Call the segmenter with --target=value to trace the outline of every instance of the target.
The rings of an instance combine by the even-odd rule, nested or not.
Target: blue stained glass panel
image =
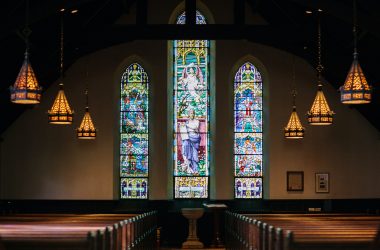
[[[262,154],[262,133],[235,133],[235,154]]]
[[[258,176],[258,177],[262,176],[262,155],[235,155],[235,176],[243,176],[247,177]]]
[[[146,134],[121,134],[121,142],[120,153],[123,154],[135,154],[133,155],[140,154],[148,154],[148,135]]]
[[[121,112],[121,133],[148,133],[148,112]]]
[[[234,166],[235,184],[235,198],[262,198],[262,179],[257,177],[263,177],[263,126],[263,99],[262,78],[260,73],[252,63],[246,61],[238,70],[235,76],[234,87],[234,144],[235,162]]]
[[[121,198],[124,199],[147,199],[148,197],[148,179],[146,178],[121,178]]]
[[[254,198],[262,198],[262,178],[235,178],[235,198],[243,198],[247,199]]]
[[[262,125],[262,111],[257,111],[237,110],[239,111],[235,111],[235,132],[262,132],[262,128],[261,123]]]
[[[205,17],[198,11],[196,11],[196,24],[207,24]],[[182,14],[180,14],[177,18],[177,22],[175,23],[180,24],[185,24],[186,22],[186,15],[184,11]]]
[[[147,177],[148,175],[148,156],[146,155],[135,155],[132,154],[128,155],[121,155],[120,158],[120,166],[121,164],[120,176],[123,177],[133,176],[140,177]]]
[[[147,199],[148,195],[148,186],[149,164],[148,158],[149,142],[149,125],[148,121],[149,113],[148,114],[149,83],[147,74],[143,68],[137,63],[133,63],[126,69],[121,78],[120,107],[120,187],[122,199]]]

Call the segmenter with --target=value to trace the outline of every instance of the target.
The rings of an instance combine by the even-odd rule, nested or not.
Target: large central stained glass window
[[[209,176],[209,74],[209,66],[210,42],[207,40],[174,40],[173,45],[174,57],[173,55],[174,89],[174,179],[175,198],[208,198]],[[206,24],[205,18],[198,10],[196,13],[196,24]],[[184,11],[177,19],[177,24],[185,24],[186,15]]]
[[[247,61],[240,67],[235,76],[234,87],[234,146],[235,162],[234,166],[235,186],[235,198],[262,198],[262,177],[263,147],[262,141],[263,135],[263,121],[262,117],[263,111],[262,79],[260,73],[254,65]]]
[[[148,197],[148,134],[148,109],[149,83],[147,74],[143,68],[137,63],[133,63],[124,72],[121,79],[120,118],[120,173],[121,199],[147,199]]]

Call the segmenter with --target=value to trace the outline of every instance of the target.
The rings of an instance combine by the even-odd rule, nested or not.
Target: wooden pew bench
[[[23,214],[8,216],[0,216],[0,243],[7,249],[40,249],[91,249],[95,250],[100,249],[104,250],[113,249],[126,249],[129,247],[146,244],[147,239],[153,242],[152,234],[155,233],[156,221],[156,212],[150,212],[142,215],[130,214],[95,214],[87,215],[59,214]]]
[[[226,214],[226,223],[227,238],[235,244],[248,249],[271,250],[288,250],[345,249],[349,250],[354,249],[369,249],[374,246],[380,234],[379,228],[380,222],[380,216],[374,216],[349,215],[321,214],[312,215],[298,214],[275,214],[239,215],[230,212]],[[229,224],[232,228],[232,230],[227,229]]]

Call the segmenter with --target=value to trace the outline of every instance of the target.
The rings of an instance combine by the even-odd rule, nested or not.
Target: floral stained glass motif
[[[210,45],[208,40],[174,40],[173,43],[174,90],[173,92],[174,122],[173,126],[174,130],[173,142],[174,148],[174,168],[175,198],[208,198],[209,158],[209,62]],[[207,24],[204,17],[198,10],[196,13],[196,20],[197,24]],[[177,24],[185,24],[186,16],[184,12],[177,18]]]
[[[132,63],[123,74],[121,80],[120,118],[120,172],[121,194],[121,199],[148,199],[148,194],[149,148],[148,125],[148,111],[149,83],[147,74],[143,68],[137,63]]]
[[[235,76],[234,87],[234,146],[235,162],[234,166],[235,184],[235,198],[243,198],[247,199],[254,198],[262,198],[263,140],[263,104],[262,81],[261,74],[253,64],[246,61],[238,70]]]

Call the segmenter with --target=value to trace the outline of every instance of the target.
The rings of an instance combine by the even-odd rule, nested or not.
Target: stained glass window
[[[235,162],[234,166],[235,186],[235,198],[262,198],[262,177],[263,155],[263,106],[262,83],[261,74],[253,64],[246,62],[239,69],[235,76],[234,87],[234,146]]]
[[[132,63],[123,74],[121,80],[120,116],[120,173],[121,199],[147,199],[148,195],[148,165],[149,160],[148,115],[149,82],[147,74],[143,68],[138,63]]]
[[[173,56],[174,88],[173,94],[174,106],[174,172],[175,198],[208,198],[209,172],[209,55],[210,45],[208,40],[174,40],[173,44],[174,58]],[[205,18],[198,10],[196,13],[196,24],[206,24]],[[184,11],[177,19],[177,24],[185,24],[186,15]]]

